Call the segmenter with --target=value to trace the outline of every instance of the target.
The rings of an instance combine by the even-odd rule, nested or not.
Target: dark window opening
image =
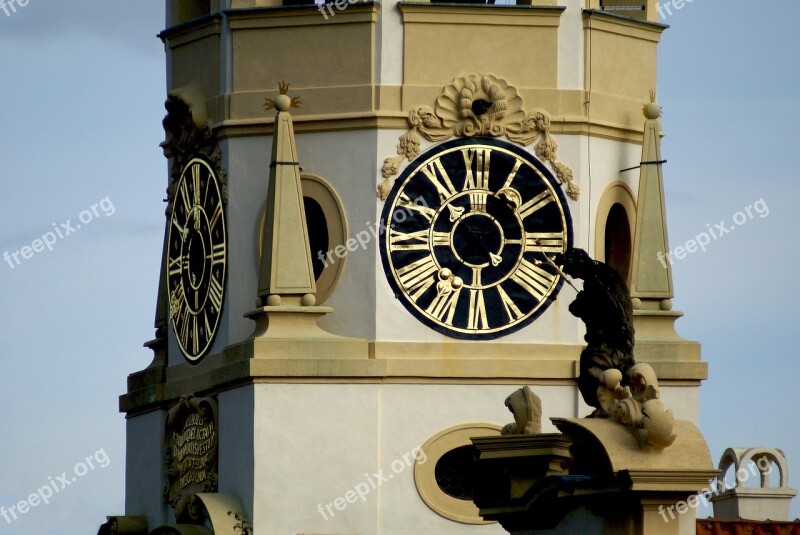
[[[623,205],[616,203],[611,207],[606,221],[605,232],[605,262],[612,267],[627,281],[629,276],[632,250],[632,240],[628,215]]]
[[[443,455],[438,461],[435,467],[435,478],[438,486],[447,495],[460,500],[472,501],[474,496],[474,482],[477,463],[475,446],[468,445],[456,448]]]
[[[315,280],[318,280],[325,266],[323,260],[325,256],[330,249],[327,220],[322,208],[318,202],[312,198],[304,196],[304,205],[310,250]]]

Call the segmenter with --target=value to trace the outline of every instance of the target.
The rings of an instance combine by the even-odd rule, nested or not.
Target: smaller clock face
[[[386,231],[381,249],[384,269],[396,296],[413,315],[428,326],[451,337],[469,339],[493,339],[515,331],[535,320],[549,305],[563,282],[550,257],[569,249],[572,239],[571,220],[564,195],[550,171],[529,153],[511,144],[488,138],[468,138],[445,143],[422,155],[400,175],[387,199],[382,216]]]
[[[170,318],[180,349],[188,360],[197,362],[210,348],[219,326],[224,296],[227,252],[225,217],[220,185],[212,166],[203,158],[194,158],[185,167],[177,185],[169,230],[167,264]]]

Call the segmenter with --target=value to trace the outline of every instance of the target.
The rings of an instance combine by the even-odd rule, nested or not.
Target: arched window
[[[629,276],[630,271],[632,247],[632,238],[630,228],[630,218],[624,206],[619,203],[614,203],[609,211],[605,226],[605,262],[612,267],[627,281]]]
[[[633,194],[629,186],[620,181],[610,183],[603,193],[598,203],[596,220],[593,226],[594,242],[593,250],[595,259],[606,263],[616,269],[628,284],[631,269],[634,229],[636,214],[636,205]]]

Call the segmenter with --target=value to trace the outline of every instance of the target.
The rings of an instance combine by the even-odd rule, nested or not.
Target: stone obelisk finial
[[[646,117],[640,171],[636,221],[631,270],[631,294],[634,304],[634,308],[641,309],[670,310],[673,291],[671,261],[667,255],[669,251],[667,233],[661,151],[661,127],[660,123],[661,107],[655,102],[655,93],[651,91],[651,101],[644,106],[643,112]]]
[[[268,110],[274,108],[278,111],[275,121],[264,230],[265,241],[261,256],[258,295],[260,305],[315,305],[316,286],[309,246],[309,240],[301,186],[299,165],[291,115],[289,111],[291,107],[299,107],[299,98],[290,98],[288,94],[289,84],[280,83],[280,93],[274,100],[268,99],[263,106]]]
[[[369,353],[367,340],[337,336],[317,326],[317,320],[334,311],[331,307],[315,305],[316,288],[305,216],[299,166],[290,108],[299,106],[299,99],[288,97],[288,85],[281,82],[279,95],[274,99],[268,99],[263,107],[278,110],[274,125],[273,143],[266,208],[266,216],[263,229],[264,243],[261,253],[257,309],[244,315],[257,323],[250,339],[239,344],[237,350],[240,357],[258,359],[288,359],[367,358]]]

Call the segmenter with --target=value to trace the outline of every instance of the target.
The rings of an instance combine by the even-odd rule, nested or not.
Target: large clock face
[[[177,184],[169,230],[167,264],[170,318],[180,349],[188,360],[197,362],[210,348],[219,326],[224,296],[227,252],[225,217],[220,185],[212,166],[204,158],[194,158],[185,167]]]
[[[430,327],[448,336],[465,339],[494,339],[518,330],[536,319],[555,297],[563,281],[550,258],[572,246],[572,224],[566,200],[557,181],[541,162],[523,149],[493,138],[466,138],[442,144],[418,157],[397,179],[383,209],[382,222],[386,229],[382,238],[381,253],[384,269],[396,296],[410,313]]]

